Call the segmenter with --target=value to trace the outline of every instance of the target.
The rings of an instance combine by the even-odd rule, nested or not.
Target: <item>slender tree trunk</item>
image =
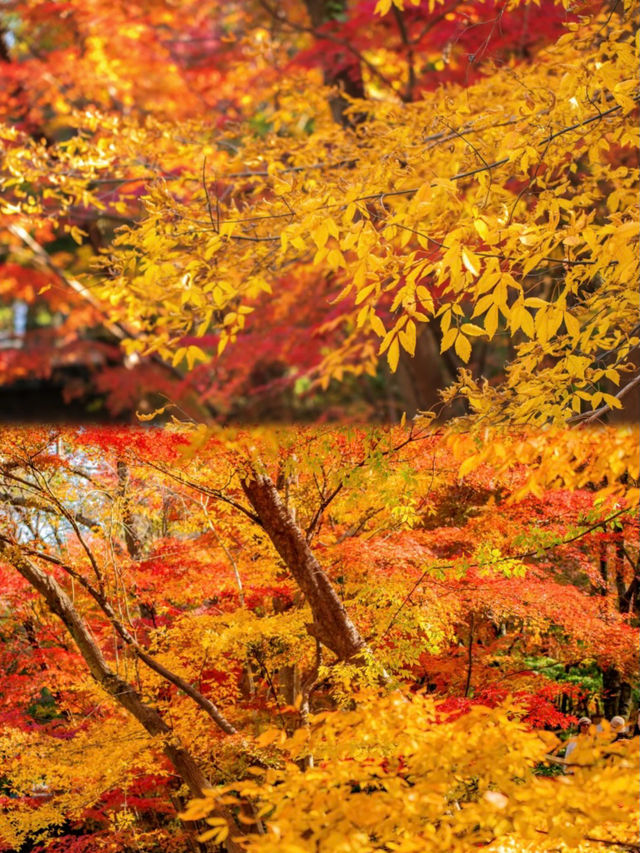
[[[472,612],[470,616],[467,654],[467,673],[464,694],[465,698],[469,697],[471,690],[471,686],[473,663],[473,647],[474,615]]]
[[[408,417],[412,417],[419,411],[431,410],[441,403],[439,391],[445,387],[448,378],[445,374],[445,366],[431,328],[424,328],[417,338],[415,354],[413,357],[404,351],[401,353],[399,371],[404,372],[404,383],[400,382],[400,388],[403,398],[404,409]],[[453,373],[450,378],[456,378]]]
[[[308,633],[336,654],[339,659],[347,661],[357,659],[366,648],[365,642],[352,622],[328,577],[312,552],[302,531],[295,522],[280,496],[273,482],[268,476],[254,472],[252,478],[242,481],[242,488],[278,553],[307,599],[312,611],[314,621],[306,625]]]
[[[163,749],[178,774],[195,797],[202,797],[204,792],[211,784],[188,752],[172,738],[171,730],[157,710],[143,701],[132,685],[115,674],[108,664],[86,625],[70,599],[54,578],[26,559],[16,550],[0,544],[0,552],[44,599],[50,611],[60,618],[74,641],[95,680],[126,710],[133,716],[152,737],[160,736],[163,740]]]
[[[0,28],[0,62],[8,64],[12,62],[6,38],[7,31],[3,28]]]
[[[610,719],[614,716],[619,714],[620,701],[622,686],[620,672],[614,665],[603,671],[603,695],[605,716]]]
[[[623,571],[625,556],[623,533],[617,534],[613,555],[605,544],[601,543],[600,560],[600,571],[604,584],[603,594],[607,594],[611,580],[615,583],[619,613],[625,614],[629,612],[632,600],[635,594],[638,580],[638,567],[634,567],[634,576],[628,587],[624,579]],[[624,680],[621,671],[613,664],[603,671],[603,696],[605,715],[608,719],[616,715],[627,717],[630,711],[631,699],[631,686],[628,681]]]
[[[278,682],[278,689],[281,697],[287,705],[294,705],[301,693],[301,678],[300,669],[297,664],[280,667],[277,672]]]
[[[129,498],[128,489],[129,473],[127,464],[122,460],[117,460],[117,466],[118,488],[118,497],[122,503],[122,521],[124,529],[124,534],[125,542],[129,556],[135,560],[140,556],[141,548],[141,542],[137,534],[135,520],[132,510]]]
[[[150,736],[161,739],[164,752],[177,774],[186,785],[193,797],[202,798],[206,789],[211,788],[211,784],[191,754],[175,737],[159,711],[146,703],[131,684],[114,673],[108,664],[85,623],[71,600],[55,579],[25,558],[18,550],[0,542],[0,556],[8,561],[16,570],[38,593],[45,601],[50,611],[60,618],[86,663],[92,675],[104,690],[122,707],[135,718]],[[245,849],[229,838],[225,844],[228,853],[241,853]],[[239,834],[239,828],[230,814],[225,813],[224,816],[230,824],[232,833]]]

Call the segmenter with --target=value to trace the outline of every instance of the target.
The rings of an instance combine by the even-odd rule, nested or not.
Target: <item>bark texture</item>
[[[356,659],[367,646],[352,622],[330,581],[311,549],[302,530],[297,525],[281,498],[273,482],[268,476],[254,472],[253,476],[244,480],[242,486],[245,494],[281,558],[305,596],[311,608],[314,621],[307,625],[308,632],[337,655],[339,659],[347,661]]]

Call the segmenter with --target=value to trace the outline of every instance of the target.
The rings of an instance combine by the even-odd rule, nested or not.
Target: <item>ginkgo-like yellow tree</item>
[[[0,300],[0,379],[7,384],[64,377],[67,399],[95,390],[94,404],[175,422],[157,429],[4,429],[0,443],[0,849],[60,853],[212,850],[303,853],[637,850],[637,740],[616,736],[607,722],[580,735],[571,759],[559,757],[569,727],[584,713],[629,716],[635,708],[639,601],[637,428],[602,424],[620,411],[629,418],[640,378],[638,306],[637,3],[572,3],[301,0],[199,3],[9,0],[0,9]],[[291,415],[399,420],[394,426],[264,428]],[[223,430],[237,415],[261,425]]]
[[[450,385],[446,400],[459,396],[482,422],[537,425],[593,417],[619,408],[637,384],[637,66],[634,3],[539,6],[519,4],[378,4],[370,37],[355,35],[362,11],[311,1],[278,6],[226,4],[212,39],[212,57],[224,42],[253,81],[250,92],[217,104],[186,56],[195,32],[182,33],[174,14],[152,4],[146,22],[133,25],[119,6],[111,39],[100,38],[90,12],[68,7],[76,31],[62,35],[95,71],[95,82],[64,66],[53,123],[41,98],[27,121],[4,124],[3,224],[15,257],[48,263],[40,243],[57,228],[105,253],[101,270],[76,287],[76,297],[98,298],[130,359],[153,356],[193,372],[192,389],[225,412],[224,395],[246,390],[249,373],[255,386],[329,387],[330,380],[376,373],[379,358],[413,382],[413,408],[435,404],[434,388]],[[139,44],[154,32],[174,65],[147,49],[139,62],[156,60],[157,93],[126,71],[121,54],[124,41]],[[165,78],[186,73],[203,107],[189,112]],[[42,9],[36,2],[25,10],[20,49],[29,54],[30,22]],[[235,78],[220,56],[217,71],[225,98]],[[91,89],[109,78],[111,104]],[[4,110],[7,120],[16,115],[17,87]],[[333,77],[321,56],[335,52]],[[212,369],[211,355],[226,356]]]

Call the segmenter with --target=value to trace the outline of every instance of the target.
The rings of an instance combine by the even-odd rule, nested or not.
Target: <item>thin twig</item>
[[[212,227],[215,233],[219,233],[219,200],[217,199],[218,203],[217,214],[218,212],[217,222],[214,220],[211,201],[206,179],[206,155],[203,159],[202,172],[202,183],[205,194],[208,213]]]
[[[585,423],[590,423],[596,420],[604,414],[613,410],[613,406],[606,404],[592,412],[586,412],[569,418],[567,422],[569,424],[581,421]],[[640,372],[630,382],[616,393],[614,397],[619,400],[623,398],[626,394],[640,383]]]

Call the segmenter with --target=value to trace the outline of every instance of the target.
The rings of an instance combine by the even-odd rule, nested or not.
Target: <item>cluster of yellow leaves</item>
[[[636,87],[637,55],[633,40],[635,1],[629,0],[611,13],[567,25],[570,31],[527,62],[500,67],[468,87],[445,86],[408,105],[390,97],[367,103],[366,133],[345,132],[330,121],[326,90],[303,88],[294,77],[263,93],[265,102],[276,95],[265,135],[236,128],[213,131],[207,121],[180,122],[180,134],[168,118],[110,118],[91,113],[69,117],[81,135],[55,146],[55,153],[28,139],[15,140],[3,156],[4,215],[29,222],[50,221],[79,206],[105,209],[95,183],[107,177],[149,180],[142,220],[121,234],[107,275],[93,282],[118,319],[132,332],[129,352],[155,351],[176,366],[185,361],[189,369],[210,357],[201,346],[179,342],[183,335],[216,332],[218,355],[241,336],[248,318],[276,289],[294,263],[302,300],[309,270],[330,274],[341,315],[332,321],[343,337],[327,352],[318,379],[324,385],[347,374],[374,373],[381,355],[395,371],[403,351],[412,356],[424,324],[433,324],[441,350],[468,364],[475,342],[512,340],[516,353],[499,388],[460,379],[452,390],[467,398],[481,420],[537,424],[622,404],[612,389],[623,385],[640,338],[636,323],[637,237]],[[119,213],[137,213],[137,202],[119,199]],[[388,13],[393,3],[381,0],[377,12]],[[313,118],[313,132],[300,130]],[[100,49],[97,34],[89,47]]]
[[[0,755],[4,780],[15,794],[11,809],[0,809],[0,838],[7,844],[15,843],[17,850],[27,833],[45,837],[53,827],[61,827],[70,819],[78,819],[90,806],[99,804],[105,791],[119,787],[126,788],[132,777],[132,769],[162,774],[156,759],[153,746],[134,720],[123,715],[111,716],[105,719],[98,715],[71,739],[63,739],[44,734],[6,726],[0,736]],[[96,704],[103,700],[103,695],[96,689]],[[36,797],[39,807],[33,808],[30,797]],[[110,756],[105,762],[105,750]]]
[[[369,853],[376,850],[466,852],[477,844],[491,849],[546,850],[590,850],[589,837],[634,840],[638,816],[636,789],[636,743],[625,742],[612,745],[606,736],[576,751],[572,775],[549,778],[535,775],[534,768],[557,742],[551,733],[529,730],[518,720],[518,707],[508,702],[495,709],[476,706],[467,714],[447,722],[431,698],[396,694],[356,696],[354,710],[312,715],[308,725],[287,738],[280,730],[264,733],[261,743],[279,744],[281,768],[255,771],[254,778],[211,792],[206,799],[192,802],[184,816],[190,820],[206,817],[215,805],[250,800],[267,832],[243,837],[246,850],[262,853],[308,853]],[[217,831],[224,823],[216,817]]]
[[[532,423],[559,420],[600,405],[621,406],[615,395],[601,388],[604,381],[620,386],[639,338],[635,326],[638,221],[635,201],[638,176],[632,153],[635,142],[633,91],[637,61],[630,37],[631,5],[622,14],[577,25],[529,66],[502,68],[469,88],[438,90],[417,104],[376,103],[370,106],[365,139],[323,125],[307,139],[270,138],[269,160],[260,152],[264,145],[248,139],[237,159],[227,154],[220,173],[232,176],[248,162],[256,171],[250,190],[235,184],[220,221],[207,223],[203,194],[184,193],[181,205],[176,189],[158,188],[149,196],[147,220],[123,238],[122,269],[127,271],[119,303],[129,316],[155,316],[149,343],[167,356],[174,335],[194,329],[201,335],[215,320],[220,332],[219,352],[235,339],[244,326],[244,318],[290,263],[329,271],[342,285],[334,300],[344,303],[345,344],[327,355],[323,379],[341,378],[345,371],[371,371],[376,357],[384,355],[394,371],[403,350],[413,356],[421,324],[438,322],[441,352],[452,348],[463,363],[470,360],[474,340],[506,334],[515,341],[518,356],[509,369],[497,409],[494,392],[458,385],[482,417]],[[323,148],[331,146],[333,159],[322,169]],[[362,340],[379,342],[365,351]],[[164,304],[154,295],[161,287]]]
[[[459,462],[458,477],[463,478],[486,464],[490,465],[497,480],[504,478],[507,483],[516,468],[525,475],[522,484],[513,494],[512,499],[516,501],[531,493],[540,497],[547,488],[597,488],[597,503],[603,503],[607,506],[637,506],[640,496],[638,482],[640,475],[638,455],[638,428],[630,425],[621,427],[597,427],[586,430],[575,430],[553,427],[518,432],[487,428],[472,436],[462,431],[455,431],[447,435],[446,442]]]

